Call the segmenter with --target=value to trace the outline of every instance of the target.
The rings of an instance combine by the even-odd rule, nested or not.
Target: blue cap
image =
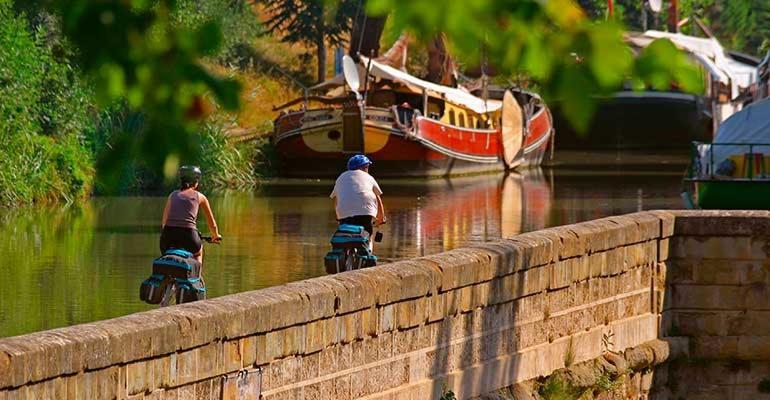
[[[366,166],[372,164],[372,162],[369,158],[364,155],[355,155],[349,159],[347,164],[348,170],[356,170]]]

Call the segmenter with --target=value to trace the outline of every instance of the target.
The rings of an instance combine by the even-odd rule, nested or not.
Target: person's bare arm
[[[376,195],[377,201],[377,205],[378,209],[376,218],[378,225],[386,224],[387,220],[385,216],[385,214],[384,205],[380,195],[378,194]]]
[[[165,205],[162,218],[162,228],[165,227],[165,226],[167,222],[168,216],[170,209],[170,195]]]
[[[217,242],[221,239],[215,219],[208,200],[205,196],[201,194],[200,197],[200,206],[203,210],[207,221],[208,226],[212,236],[212,241]]]
[[[336,196],[334,196],[333,198],[332,196],[333,205],[335,212],[335,214],[338,220],[340,218],[337,212],[337,205],[338,201]]]

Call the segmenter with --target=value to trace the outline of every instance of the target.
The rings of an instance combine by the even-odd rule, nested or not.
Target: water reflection
[[[0,216],[0,255],[0,337],[113,317],[152,308],[138,300],[138,285],[149,274],[150,262],[158,253],[157,242],[164,197],[123,197],[119,198],[97,198],[79,207],[39,209]],[[390,223],[383,227],[384,239],[374,250],[385,261],[439,252],[460,246],[551,226],[646,208],[678,208],[678,176],[611,174],[587,174],[583,171],[552,173],[537,170],[523,174],[496,175],[432,181],[382,181]],[[215,296],[265,287],[324,274],[322,259],[336,223],[328,195],[332,181],[271,184],[257,193],[218,193],[210,196],[225,240],[221,246],[207,246],[205,272],[210,295]]]

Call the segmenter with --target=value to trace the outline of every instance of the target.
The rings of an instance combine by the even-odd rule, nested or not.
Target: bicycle
[[[179,304],[206,299],[206,286],[201,273],[202,265],[195,260],[189,251],[176,249],[170,249],[162,256],[153,262],[153,274],[140,285],[139,298],[150,304],[157,304],[163,307],[170,305],[173,299]],[[219,244],[219,241],[215,241],[209,236],[201,236],[201,240],[210,243]]]
[[[377,258],[372,252],[369,246],[372,239],[363,227],[358,225],[341,224],[331,239],[332,249],[324,258],[327,273],[332,274],[376,266],[377,262]],[[380,242],[382,238],[382,233],[378,230],[373,237],[374,242]]]

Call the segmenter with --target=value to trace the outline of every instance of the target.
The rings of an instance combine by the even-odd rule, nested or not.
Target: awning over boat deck
[[[749,146],[718,145],[720,144],[763,143],[770,143],[770,98],[753,104],[734,114],[723,122],[718,130],[714,140],[713,153],[714,166],[717,166],[732,155],[741,155],[750,151]],[[755,153],[763,153],[766,157],[770,155],[770,146],[753,146],[751,150]],[[711,157],[710,152],[704,152],[704,161],[710,163]]]
[[[402,84],[415,93],[421,93],[425,90],[429,94],[443,99],[457,105],[466,107],[476,113],[483,114],[499,110],[502,106],[502,102],[497,100],[484,100],[475,96],[462,88],[454,88],[440,85],[417,78],[391,66],[361,56],[361,63],[359,63],[359,74],[362,78],[366,73],[366,67],[371,60],[370,75],[376,78],[394,81]],[[344,75],[340,74],[311,88],[312,90],[328,90],[345,85]]]
[[[643,33],[633,33],[627,34],[626,39],[633,45],[644,48],[657,39],[669,39],[679,48],[693,55],[717,80],[726,85],[735,83],[733,97],[738,95],[737,88],[745,88],[757,81],[756,67],[738,61],[729,57],[719,42],[713,38],[702,38],[676,33],[649,30]]]

